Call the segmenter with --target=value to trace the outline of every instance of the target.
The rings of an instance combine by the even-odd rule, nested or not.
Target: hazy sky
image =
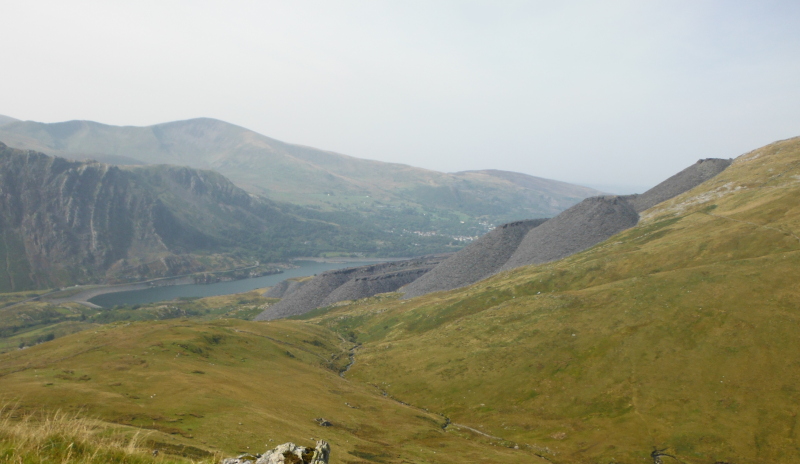
[[[590,185],[649,187],[703,157],[733,157],[778,139],[800,135],[800,1],[679,1],[297,1],[68,1],[2,0],[0,114],[44,122],[85,119],[118,125],[144,125],[203,116],[225,120],[275,138],[365,158],[397,162],[444,171],[495,168]]]

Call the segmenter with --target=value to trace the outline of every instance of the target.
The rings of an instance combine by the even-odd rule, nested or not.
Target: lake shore
[[[291,259],[293,262],[300,261],[308,261],[322,263],[381,263],[397,261],[402,261],[414,259],[410,257],[386,258],[360,258],[338,257],[332,258],[310,257],[299,257]]]
[[[181,276],[177,278],[165,278],[144,282],[115,285],[99,285],[80,287],[70,287],[42,299],[53,303],[66,302],[75,302],[94,308],[108,308],[118,305],[130,305],[143,304],[189,297],[204,297],[247,292],[256,289],[265,289],[289,278],[310,276],[330,270],[374,264],[378,262],[371,259],[345,259],[318,258],[314,259],[296,259],[281,272],[262,276],[206,283],[195,282],[192,276]],[[395,261],[390,258],[384,261]]]
[[[51,297],[44,298],[43,301],[47,301],[54,304],[58,304],[68,302],[73,302],[94,308],[101,308],[87,300],[103,294],[147,289],[156,286],[168,286],[192,284],[194,280],[190,277],[181,277],[169,280],[159,279],[150,281],[127,284],[86,286],[87,288],[71,295],[62,297],[58,297],[58,293],[68,292],[81,287],[75,287],[67,288],[62,291],[55,294]],[[158,281],[159,285],[153,285]]]

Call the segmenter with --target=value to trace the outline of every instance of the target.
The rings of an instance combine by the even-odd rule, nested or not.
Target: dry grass
[[[138,432],[126,433],[118,427],[113,427],[100,421],[87,418],[76,414],[57,411],[43,415],[25,412],[14,406],[6,405],[0,409],[0,462],[20,464],[58,463],[65,464],[114,464],[187,463],[192,461],[171,457],[152,457],[152,451],[146,446],[145,435]]]

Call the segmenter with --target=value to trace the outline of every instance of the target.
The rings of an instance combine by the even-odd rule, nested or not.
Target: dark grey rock
[[[338,301],[370,297],[376,294],[394,291],[435,266],[451,254],[440,254],[407,260],[329,271],[320,274],[291,292],[287,292],[281,300],[256,316],[255,320],[271,320],[305,313],[316,308],[332,304]],[[374,280],[357,281],[357,279],[370,279]]]
[[[330,427],[334,425],[329,421],[323,418],[316,418],[315,420],[318,424],[319,426],[326,427]]]
[[[404,293],[403,298],[410,298],[433,292],[454,289],[477,282],[493,274],[505,264],[517,248],[527,233],[532,229],[544,223],[548,219],[535,219],[533,220],[519,221],[499,226],[447,259],[430,271],[402,289]]]
[[[263,293],[263,296],[267,298],[283,298],[288,295],[292,293],[302,286],[306,281],[300,281],[293,279],[287,279],[282,281]]]
[[[340,301],[360,299],[382,293],[394,292],[403,286],[413,282],[429,271],[432,267],[423,267],[412,269],[404,270],[382,274],[376,276],[358,277],[347,282],[336,289],[322,302],[321,306],[326,306]]]
[[[361,298],[396,289],[395,285],[403,285],[404,299],[437,291],[448,290],[472,284],[498,272],[522,266],[547,262],[563,258],[593,246],[637,224],[639,219],[638,213],[690,189],[715,176],[730,165],[731,160],[705,159],[673,176],[641,195],[615,196],[601,196],[589,198],[548,220],[541,219],[515,222],[500,226],[465,248],[426,271],[425,266],[393,263],[323,273],[295,291],[288,292],[288,288],[275,290],[285,296],[283,300],[260,314],[256,320],[267,320],[306,312],[317,307],[345,300]]]
[[[625,197],[633,206],[636,212],[641,212],[689,190],[714,177],[725,169],[732,163],[732,159],[720,159],[711,158],[700,160],[693,165],[672,176],[644,193],[636,195],[630,195]]]
[[[560,259],[583,250],[603,241],[617,233],[636,225],[639,217],[631,204],[620,196],[602,196],[589,198],[576,205],[528,232],[508,261],[501,267],[500,271],[507,270],[522,266],[547,262]]]

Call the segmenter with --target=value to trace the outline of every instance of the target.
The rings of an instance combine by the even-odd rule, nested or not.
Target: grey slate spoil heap
[[[700,160],[695,164],[674,175],[642,194],[638,195],[629,195],[624,197],[633,205],[637,213],[644,211],[662,202],[681,194],[714,177],[732,164],[732,159],[720,159],[710,158]]]
[[[288,283],[266,295],[284,298],[258,316],[255,320],[268,320],[306,312],[338,301],[368,297],[378,293],[399,290],[404,293],[403,298],[410,298],[437,291],[449,290],[469,285],[500,272],[527,265],[544,263],[567,257],[597,244],[637,224],[640,212],[687,191],[714,177],[729,166],[733,160],[717,159],[703,159],[640,195],[614,196],[601,196],[588,198],[551,219],[539,219],[514,222],[500,226],[446,259],[428,260],[425,265],[411,266],[402,262],[327,272],[300,286]]]
[[[437,291],[453,289],[474,283],[492,275],[506,263],[528,232],[544,223],[548,219],[535,219],[509,223],[497,227],[455,254],[418,279],[403,288],[405,298],[414,297]]]
[[[501,226],[456,253],[426,274],[401,290],[406,298],[420,296],[431,292],[449,290],[469,285],[502,271],[532,264],[538,264],[563,258],[595,245],[620,232],[636,225],[639,218],[638,213],[691,189],[720,173],[730,165],[733,160],[717,159],[703,159],[640,195],[591,197],[549,220],[530,225],[521,238],[518,234],[525,226],[525,221]]]
[[[639,217],[632,205],[623,198],[615,195],[589,198],[567,210],[528,233],[508,260],[497,272],[531,264],[538,264],[563,258],[601,242],[612,236],[637,224]]]
[[[281,301],[271,306],[257,316],[254,320],[269,320],[301,314],[339,301],[365,298],[380,293],[392,292],[411,282],[444,260],[449,254],[427,256],[410,260],[391,262],[324,272],[301,285],[297,285],[284,291]]]
[[[287,294],[291,293],[304,284],[304,282],[292,279],[286,279],[277,284],[262,295],[267,298],[282,298]]]

